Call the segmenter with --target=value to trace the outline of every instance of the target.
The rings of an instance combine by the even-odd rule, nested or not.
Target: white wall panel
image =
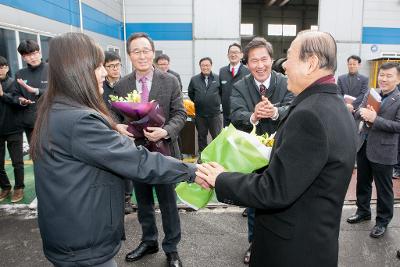
[[[158,23],[162,22],[169,23],[173,22],[190,23],[192,22],[192,1],[188,0],[171,0],[167,1],[163,0],[139,1],[133,1],[125,0],[126,17],[127,23],[142,22],[147,22]]]
[[[334,1],[330,0],[319,0],[319,30],[324,31],[331,33],[337,41],[344,42],[358,42],[361,40],[362,24],[363,1],[359,0],[338,0]]]
[[[400,27],[400,1],[396,0],[364,0],[364,26],[379,27],[389,27],[396,28]]]
[[[117,20],[121,21],[123,20],[122,11],[122,0],[83,0],[82,2],[112,17]]]
[[[187,91],[187,89],[190,79],[193,75],[193,65],[192,61],[193,57],[193,52],[192,41],[156,41],[155,44],[156,50],[161,50],[171,58],[170,66],[171,70],[175,71],[179,73],[181,77],[183,87],[183,91]]]
[[[194,39],[211,38],[219,38],[223,39],[232,38],[239,39],[240,21],[240,0],[194,0]]]

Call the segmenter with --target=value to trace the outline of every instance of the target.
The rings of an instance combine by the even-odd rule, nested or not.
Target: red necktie
[[[231,72],[232,73],[232,77],[236,76],[235,75],[235,70],[233,66]]]

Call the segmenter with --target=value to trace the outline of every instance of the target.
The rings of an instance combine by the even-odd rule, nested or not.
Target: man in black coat
[[[196,115],[195,116],[195,123],[198,134],[199,155],[207,145],[207,136],[209,131],[213,140],[220,132],[222,128],[221,115],[220,117],[221,92],[219,76],[213,73],[212,72],[212,58],[206,57],[199,60],[199,65],[202,72],[192,77],[188,87],[188,94],[190,99],[194,102]]]
[[[43,62],[42,61],[42,57],[39,45],[33,40],[23,40],[18,47],[18,51],[24,61],[27,65],[27,67],[20,70],[15,74],[14,86],[13,90],[19,99],[20,105],[24,107],[22,114],[22,124],[29,143],[30,143],[31,135],[32,134],[36,117],[37,102],[47,88],[47,82],[48,64]]]
[[[288,50],[288,60],[283,64],[288,76],[288,89],[296,95],[284,118],[282,118],[275,138],[275,142],[268,168],[261,174],[223,173],[223,167],[216,163],[199,165],[198,177],[205,179],[215,190],[218,200],[226,203],[256,207],[255,231],[250,266],[276,266],[289,267],[296,266],[319,267],[336,267],[338,263],[338,239],[343,202],[352,173],[356,151],[356,132],[354,120],[347,109],[335,83],[333,74],[336,69],[336,42],[330,34],[316,31],[305,31],[299,33]]]
[[[287,78],[283,75],[272,70],[272,60],[273,50],[272,45],[263,38],[256,37],[245,47],[245,59],[248,63],[248,66],[251,73],[233,85],[231,100],[231,120],[233,125],[238,129],[244,131],[249,132],[256,126],[256,131],[259,135],[267,133],[272,135],[276,130],[278,125],[279,119],[283,117],[289,105],[293,98],[293,94],[287,90]],[[248,207],[247,211],[248,219],[248,240],[250,244],[250,248],[245,252],[244,259],[244,263],[248,264],[250,259],[251,244],[253,240],[254,218],[254,209]]]
[[[357,158],[357,210],[356,214],[347,219],[347,223],[357,223],[371,219],[371,214],[370,203],[372,191],[372,181],[375,182],[377,193],[377,210],[376,223],[370,233],[370,237],[377,238],[383,236],[389,223],[393,216],[394,197],[392,180],[393,166],[397,164],[398,148],[398,143],[400,131],[400,93],[397,89],[397,85],[400,81],[400,65],[397,63],[389,62],[381,65],[379,69],[378,78],[378,82],[382,99],[381,105],[379,111],[375,111],[372,107],[368,106],[368,95],[365,96],[359,110],[355,114],[356,119],[362,119],[359,140]]]
[[[241,44],[236,43],[229,45],[228,52],[229,65],[225,66],[220,69],[219,73],[221,92],[221,96],[223,115],[223,123],[224,127],[228,126],[231,122],[230,118],[231,112],[230,104],[230,100],[232,89],[233,84],[242,79],[242,78],[250,73],[246,66],[241,63],[243,56]]]
[[[22,200],[22,195],[17,193],[24,189],[24,171],[23,152],[22,148],[23,144],[23,130],[20,124],[20,111],[18,107],[18,99],[12,95],[12,87],[13,79],[8,76],[9,66],[7,60],[3,57],[0,56],[0,185],[1,189],[0,196],[0,201],[2,201],[10,195],[11,191],[11,185],[5,170],[5,148],[7,142],[7,146],[14,170],[15,185],[14,186],[14,192],[11,198],[12,203]]]

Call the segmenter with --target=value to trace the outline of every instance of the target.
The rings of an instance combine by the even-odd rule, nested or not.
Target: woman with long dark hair
[[[55,266],[116,266],[113,256],[119,251],[121,241],[124,237],[124,179],[131,179],[146,183],[176,183],[184,180],[193,181],[195,177],[195,165],[186,164],[172,158],[165,157],[158,153],[152,153],[141,147],[136,147],[132,139],[119,133],[122,129],[113,122],[101,97],[103,81],[106,75],[103,65],[104,56],[100,47],[96,46],[90,37],[79,33],[67,33],[52,39],[50,43],[48,89],[39,104],[38,114],[31,143],[31,151],[34,162],[35,183],[38,202],[38,220],[45,255]]]

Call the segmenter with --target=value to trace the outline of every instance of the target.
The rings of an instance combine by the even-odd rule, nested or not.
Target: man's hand
[[[349,111],[349,112],[353,113],[354,112],[354,108],[352,104],[346,104],[346,106]]]
[[[211,187],[215,187],[215,183],[218,175],[226,170],[222,166],[217,163],[213,162],[212,162],[208,163],[206,163],[199,165],[198,163],[197,167],[198,169],[196,172],[196,176],[201,179],[207,182]]]
[[[19,78],[18,80],[17,78],[17,82],[23,87],[30,93],[34,94],[38,94],[39,93],[39,89],[38,88],[34,88],[28,85],[24,82],[25,81]]]
[[[147,127],[147,128],[143,130],[145,136],[148,140],[152,142],[156,142],[168,136],[168,132],[164,129],[160,127]]]
[[[30,100],[23,97],[19,97],[19,102],[21,106],[27,106],[27,105],[35,103],[35,102]]]
[[[117,130],[120,134],[125,135],[129,137],[134,137],[133,134],[127,131],[128,125],[122,124],[117,124],[116,127]]]
[[[251,121],[254,123],[257,123],[260,119],[267,118],[271,118],[275,117],[278,111],[277,107],[274,106],[266,97],[262,96],[262,100],[255,106],[255,108],[254,112],[251,117]]]
[[[360,110],[360,114],[364,121],[372,123],[374,123],[375,120],[377,116],[377,114],[373,107],[369,105],[368,104],[367,108],[361,108]]]
[[[4,94],[4,93],[1,83],[0,84],[0,96],[1,98]]]

